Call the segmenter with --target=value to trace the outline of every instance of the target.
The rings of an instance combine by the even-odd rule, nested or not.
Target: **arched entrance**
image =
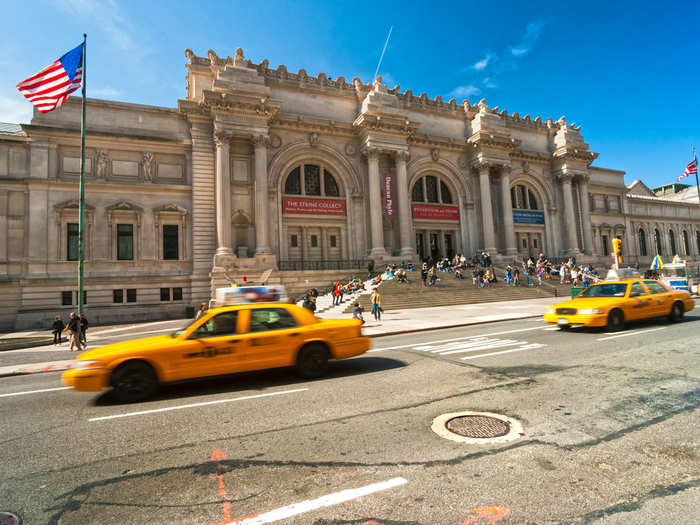
[[[421,260],[434,259],[441,257],[452,257],[457,253],[462,251],[462,244],[460,240],[460,216],[456,190],[448,179],[436,173],[429,173],[420,176],[415,179],[410,187],[411,207],[417,254]]]
[[[541,253],[545,252],[545,218],[543,200],[538,191],[525,181],[517,181],[511,185],[510,193],[513,216],[514,230],[516,239],[517,253],[520,257],[536,257]]]

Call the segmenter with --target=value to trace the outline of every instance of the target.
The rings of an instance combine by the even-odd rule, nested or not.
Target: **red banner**
[[[413,219],[419,219],[441,221],[459,221],[459,210],[458,206],[445,206],[425,204],[412,204],[412,215]]]
[[[283,197],[283,214],[290,214],[317,215],[325,215],[342,216],[346,215],[346,209],[345,200],[340,199],[305,198],[301,197]]]
[[[390,173],[388,173],[383,176],[383,184],[384,206],[384,215],[389,218],[392,218],[394,215],[395,206],[394,191],[394,186],[393,175]]]

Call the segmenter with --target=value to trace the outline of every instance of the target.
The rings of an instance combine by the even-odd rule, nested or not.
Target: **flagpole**
[[[79,195],[79,219],[78,238],[79,242],[78,273],[78,295],[77,302],[79,315],[83,313],[84,277],[84,226],[85,186],[86,126],[86,34],[84,33],[82,53],[82,97],[81,120],[81,149],[80,172]]]
[[[695,172],[696,178],[696,187],[698,194],[698,203],[700,206],[700,183],[698,178],[697,161],[696,155],[695,152],[695,148],[694,146],[692,147],[693,157],[696,164],[696,174]]]

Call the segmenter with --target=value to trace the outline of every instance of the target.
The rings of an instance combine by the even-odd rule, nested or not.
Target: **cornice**
[[[356,134],[356,129],[349,123],[314,117],[281,113],[279,113],[269,121],[269,125],[270,129],[276,129],[280,128],[301,130],[306,131],[314,131],[325,134],[335,135],[352,136]]]
[[[512,151],[519,147],[522,142],[521,140],[513,138],[506,134],[497,133],[480,130],[471,135],[466,141],[475,148],[494,148],[508,151]]]
[[[597,158],[599,154],[568,145],[564,145],[556,149],[552,154],[552,158],[559,160],[571,160],[584,161],[589,165]]]
[[[363,113],[358,116],[353,123],[354,128],[364,131],[378,131],[396,135],[406,136],[409,137],[415,134],[420,126],[419,122],[414,122],[404,117],[379,115]]]

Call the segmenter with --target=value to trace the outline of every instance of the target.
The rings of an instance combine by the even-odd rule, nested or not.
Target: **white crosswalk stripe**
[[[476,355],[459,356],[461,360],[468,360],[502,354],[523,351],[539,349],[547,345],[540,343],[529,343],[525,341],[514,339],[502,339],[486,336],[476,336],[469,338],[465,338],[458,341],[454,341],[441,344],[421,344],[409,346],[412,350],[431,353],[443,356],[450,356],[458,354],[469,354],[475,352],[480,352]],[[496,350],[492,352],[482,353],[486,350]]]

